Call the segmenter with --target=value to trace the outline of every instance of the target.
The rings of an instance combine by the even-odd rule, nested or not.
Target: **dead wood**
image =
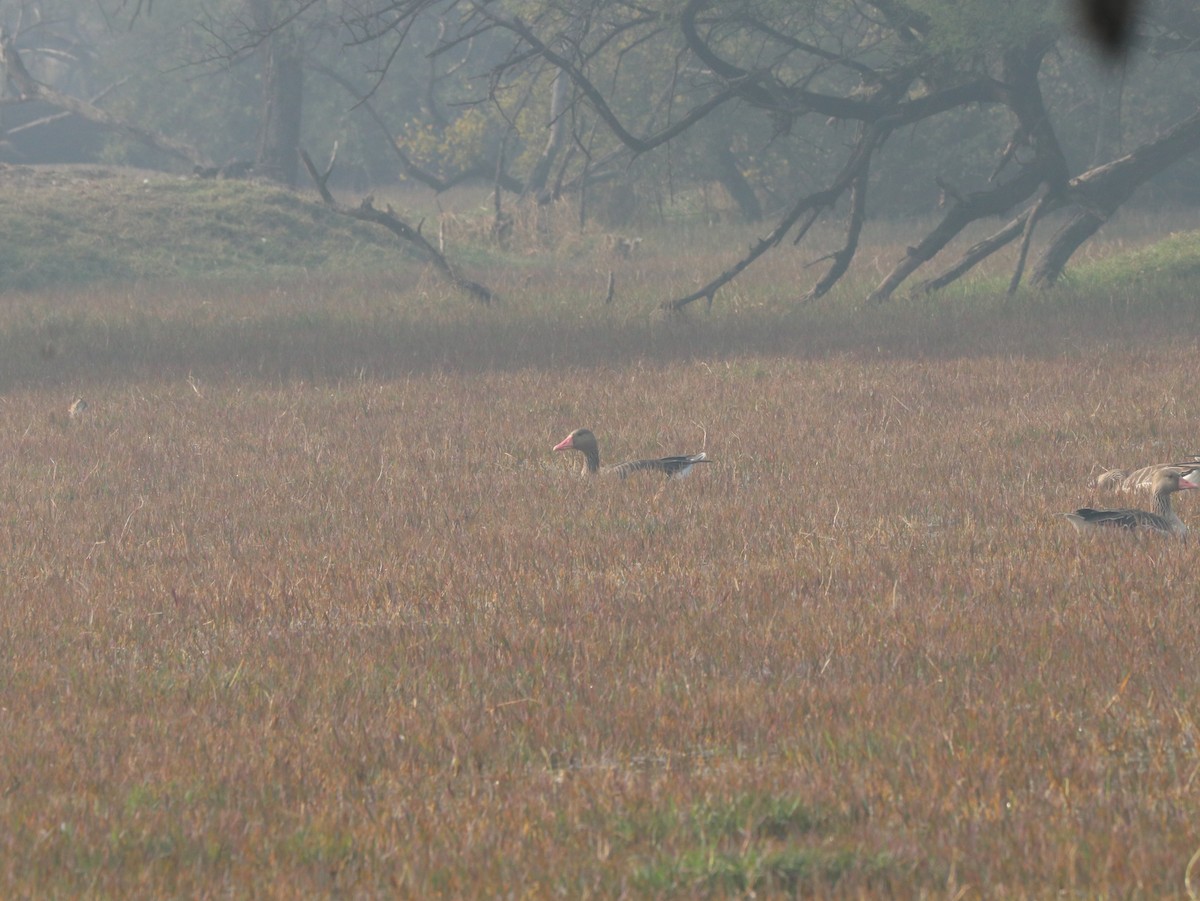
[[[1057,197],[1052,185],[1047,184],[1041,196],[1031,209],[1025,221],[1021,246],[1007,292],[1010,297],[1016,293],[1021,281],[1032,240],[1034,230],[1038,222],[1047,211],[1057,205]]]
[[[1132,195],[1138,187],[1177,161],[1200,148],[1200,109],[1153,141],[1146,142],[1127,155],[1091,169],[1070,181],[1067,190],[1069,199],[1081,208],[1054,236],[1034,267],[1030,280],[1036,285],[1046,287],[1055,282],[1078,247],[1100,228]]]
[[[192,146],[150,129],[140,127],[108,112],[84,100],[64,94],[49,86],[37,81],[29,74],[10,36],[0,29],[0,65],[6,72],[10,83],[23,101],[40,100],[65,112],[72,113],[101,126],[124,135],[172,157],[188,162],[194,167],[205,168],[211,167],[211,161]]]
[[[801,228],[796,243],[801,239],[821,214],[834,206],[843,193],[854,188],[862,175],[868,169],[871,157],[886,135],[884,131],[870,126],[863,129],[847,163],[829,187],[809,194],[799,200],[785,215],[768,235],[753,244],[746,255],[725,271],[698,290],[678,299],[662,302],[661,308],[672,311],[679,311],[696,300],[705,299],[710,307],[717,291],[732,280],[766,252],[780,243],[796,223],[807,213],[809,218]],[[830,273],[840,269],[832,280],[828,275],[818,283],[824,294],[844,269],[836,259]],[[856,241],[848,238],[846,248],[852,258]]]
[[[931,293],[955,281],[984,259],[1008,244],[1022,233],[1028,210],[1008,223],[999,231],[972,246],[957,262],[943,273],[921,283],[916,290],[922,293]]]
[[[1127,155],[1091,169],[1070,180],[1062,193],[1046,196],[1041,204],[1041,215],[1072,204],[1079,208],[1051,239],[1032,270],[1030,280],[1035,286],[1046,287],[1058,279],[1074,252],[1106,222],[1129,198],[1137,188],[1178,160],[1200,148],[1200,110],[1157,138],[1143,144]],[[953,265],[943,273],[920,284],[916,290],[931,293],[958,280],[980,262],[1028,231],[1028,220],[1032,211],[1026,210],[993,235],[974,245]]]
[[[339,203],[332,195],[327,184],[335,163],[337,148],[336,143],[330,160],[324,172],[320,173],[305,150],[301,149],[300,156],[325,205],[341,215],[382,226],[399,238],[415,247],[422,257],[432,264],[447,281],[480,303],[490,304],[496,295],[489,288],[462,275],[420,232],[419,227],[413,227],[399,218],[389,206],[385,211],[374,207],[372,197],[365,198],[357,208]]]

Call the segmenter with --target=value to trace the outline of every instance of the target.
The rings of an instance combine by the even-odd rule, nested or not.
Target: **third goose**
[[[1192,455],[1192,460],[1187,463],[1152,464],[1130,472],[1122,469],[1113,469],[1102,472],[1094,481],[1094,487],[1103,490],[1131,493],[1142,491],[1153,494],[1155,477],[1159,472],[1169,469],[1179,469],[1185,473],[1196,469],[1200,459],[1197,455]]]

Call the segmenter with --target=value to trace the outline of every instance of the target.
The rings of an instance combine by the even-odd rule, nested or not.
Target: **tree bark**
[[[57,108],[79,116],[103,127],[119,133],[172,157],[186,162],[197,168],[210,168],[212,161],[194,147],[150,129],[146,129],[115,116],[84,100],[64,94],[35,80],[30,76],[9,36],[0,29],[0,64],[22,100],[41,100]]]
[[[549,133],[547,142],[540,157],[534,165],[526,185],[526,192],[536,197],[539,203],[547,203],[552,199],[546,188],[552,167],[565,142],[566,134],[566,114],[570,85],[570,80],[566,74],[560,70],[554,76],[551,87],[551,101],[548,126]]]
[[[1200,148],[1200,110],[1155,140],[1144,144],[1127,155],[1104,165],[1094,168],[1072,180],[1068,188],[1068,199],[1080,205],[1082,209],[1058,231],[1039,259],[1031,275],[1031,282],[1045,288],[1058,279],[1072,255],[1144,183],[1180,159]]]
[[[729,144],[729,136],[725,134],[717,134],[712,143],[717,180],[736,203],[744,221],[749,222],[761,221],[763,214],[762,207],[751,185],[739,168],[735,154]]]
[[[252,0],[250,6],[257,30],[263,37],[258,52],[262,58],[262,91],[260,105],[261,110],[254,170],[257,175],[294,187],[297,182],[303,99],[303,57],[294,40],[291,27],[278,21],[275,0]]]

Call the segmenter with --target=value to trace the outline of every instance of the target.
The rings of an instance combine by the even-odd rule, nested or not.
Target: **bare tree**
[[[211,29],[216,57],[260,53],[266,62],[262,126],[256,158],[261,169],[291,181],[303,102],[305,60],[299,25],[305,14],[330,29],[334,9],[347,46],[377,48],[372,84],[364,90],[326,69],[377,122],[405,171],[439,191],[467,172],[493,178],[498,222],[502,191],[518,191],[545,200],[624,174],[633,161],[689,136],[712,153],[720,179],[750,220],[762,212],[753,188],[742,175],[723,123],[732,112],[766,121],[765,142],[784,141],[811,123],[826,122],[847,139],[839,159],[792,189],[768,233],[695,290],[664,304],[674,310],[715,294],[785,238],[800,245],[818,220],[844,208],[842,246],[819,257],[815,282],[797,296],[804,301],[824,295],[848,273],[857,252],[880,152],[898,131],[970,108],[1008,117],[1012,127],[986,183],[960,187],[930,172],[952,201],[938,223],[906,249],[870,295],[877,303],[887,299],[973,222],[991,216],[1008,216],[1010,224],[925,288],[945,284],[997,249],[1022,238],[1010,289],[1021,284],[1037,226],[1047,212],[1075,204],[1078,211],[1033,266],[1034,284],[1053,282],[1076,248],[1149,177],[1192,150],[1189,123],[1115,161],[1100,152],[1092,169],[1073,178],[1042,89],[1043,62],[1061,46],[1062,27],[1037,0],[1019,0],[998,14],[990,0],[964,0],[931,16],[926,5],[896,0],[818,0],[796,5],[757,0],[687,0],[666,12],[631,0],[540,0],[519,4],[470,0],[344,0],[334,7],[311,0],[243,0],[247,16]],[[481,161],[450,175],[431,172],[406,155],[373,100],[419,25],[436,21],[437,43],[423,51],[433,60],[487,44],[474,73],[482,86],[473,102],[490,105],[504,123],[504,135]],[[1139,53],[1180,53],[1200,46],[1200,14],[1186,0],[1164,0],[1166,14],[1142,19]],[[527,126],[534,118],[545,126],[539,154]],[[511,168],[525,145],[523,178]],[[442,115],[430,90],[430,114]]]
[[[187,143],[109,113],[93,103],[64,93],[32,77],[17,50],[12,36],[0,29],[0,65],[19,102],[40,100],[67,113],[77,115],[102,127],[121,134],[176,159],[183,160],[197,167],[206,167],[212,164],[201,151]]]
[[[256,174],[293,186],[297,183],[298,152],[300,145],[304,90],[304,57],[298,33],[293,23],[288,21],[288,11],[274,0],[247,0],[256,30],[263,37],[256,51],[261,58],[262,84],[261,112],[254,170]]]

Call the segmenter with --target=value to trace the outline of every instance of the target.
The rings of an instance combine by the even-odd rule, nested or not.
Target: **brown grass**
[[[269,291],[152,286],[93,294],[10,298],[0,310],[0,568],[0,893],[7,897],[615,897],[1180,897],[1199,818],[1194,547],[1151,538],[1082,540],[1056,514],[1092,500],[1085,486],[1094,465],[1139,465],[1197,450],[1195,364],[1199,330],[1188,298],[1158,297],[1162,315],[1135,322],[1126,295],[900,304],[878,312],[857,310],[850,290],[810,310],[789,310],[790,261],[754,276],[709,314],[662,321],[644,310],[700,270],[700,257],[684,253],[624,263],[628,291],[613,309],[596,309],[606,264],[587,257],[490,273],[508,297],[499,310],[473,310],[421,277],[293,284]],[[607,459],[705,449],[718,462],[683,483],[586,481],[550,446],[579,424],[595,428]],[[75,394],[90,401],[81,417],[66,416]],[[1194,520],[1196,498],[1180,498],[1181,515]]]

